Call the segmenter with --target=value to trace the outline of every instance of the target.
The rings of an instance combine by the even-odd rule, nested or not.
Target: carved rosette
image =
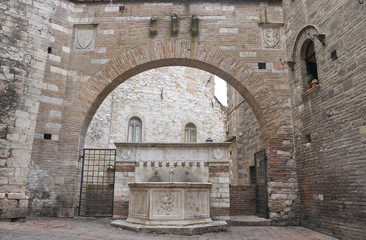
[[[95,28],[93,25],[83,25],[81,26],[76,26],[75,33],[75,49],[78,50],[86,51],[90,51],[94,50],[95,44],[95,37],[96,33]]]
[[[263,28],[262,31],[263,48],[268,49],[280,49],[282,48],[281,39],[281,33],[280,28],[276,28],[272,27],[273,28]]]

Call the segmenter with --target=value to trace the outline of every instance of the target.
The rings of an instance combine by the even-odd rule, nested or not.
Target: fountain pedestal
[[[229,149],[229,143],[115,143],[117,150],[117,158],[115,168],[114,203],[113,219],[128,219],[114,221],[111,225],[142,232],[169,233],[188,235],[207,232],[227,230],[228,226],[225,220],[230,220],[229,167],[230,158]]]

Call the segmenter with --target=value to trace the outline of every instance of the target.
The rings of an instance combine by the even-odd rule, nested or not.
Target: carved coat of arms
[[[281,44],[280,39],[281,41],[280,33],[280,29],[273,28],[269,28],[267,29],[263,29],[263,43],[265,48],[279,49],[281,48]]]
[[[92,50],[94,49],[95,41],[95,30],[92,28],[78,28],[76,29],[75,44],[75,49],[84,50]]]

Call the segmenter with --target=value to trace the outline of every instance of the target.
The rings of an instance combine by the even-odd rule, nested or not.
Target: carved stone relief
[[[208,196],[208,191],[204,191],[200,190],[201,191],[193,190],[188,190],[187,193],[187,207],[188,213],[187,211],[187,216],[191,218],[204,217],[209,217],[209,211],[208,200],[209,194]]]
[[[280,28],[263,28],[262,31],[263,48],[268,49],[280,49],[282,48],[281,41],[281,33]]]
[[[151,209],[152,213],[151,215],[152,219],[159,218],[165,219],[178,218],[182,217],[182,198],[183,194],[182,190],[152,190],[151,197]]]
[[[132,154],[133,150],[132,148],[124,148],[122,149],[118,149],[118,154],[123,160],[127,160],[130,159]]]
[[[80,26],[76,26],[75,29],[75,49],[79,50],[90,51],[94,50],[95,44],[95,34],[96,36],[95,26],[93,25],[84,25]]]
[[[142,189],[144,190],[136,190],[132,192],[131,191],[130,200],[130,206],[129,215],[132,217],[147,217],[149,201],[148,196],[148,190]]]
[[[170,215],[170,213],[174,210],[175,206],[174,202],[175,200],[175,196],[170,192],[166,192],[168,193],[161,193],[159,199],[159,205],[158,212],[166,215]]]
[[[214,156],[215,159],[217,160],[221,160],[224,156],[224,151],[222,149],[218,148],[213,150]]]

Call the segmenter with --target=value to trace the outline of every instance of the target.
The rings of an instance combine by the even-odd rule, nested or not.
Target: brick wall
[[[230,213],[232,216],[241,215],[255,215],[256,211],[255,193],[255,185],[248,185],[246,186],[230,186]]]
[[[357,1],[335,1],[331,2],[323,0],[291,1],[284,1],[285,32],[287,37],[286,42],[289,59],[296,62],[294,69],[289,75],[291,84],[295,143],[295,158],[297,166],[301,204],[301,225],[319,231],[329,234],[341,239],[364,239],[366,235],[365,215],[366,209],[365,201],[366,193],[365,185],[366,181],[365,172],[366,139],[365,130],[366,123],[365,112],[366,87],[365,76],[366,50],[365,27],[360,23],[364,21],[366,9],[365,3],[361,4]],[[304,59],[303,44],[319,33],[325,35],[325,46],[321,43],[317,37],[313,38],[315,47],[319,79],[319,86],[306,91],[304,84],[306,69]],[[338,58],[331,57],[335,50]]]

